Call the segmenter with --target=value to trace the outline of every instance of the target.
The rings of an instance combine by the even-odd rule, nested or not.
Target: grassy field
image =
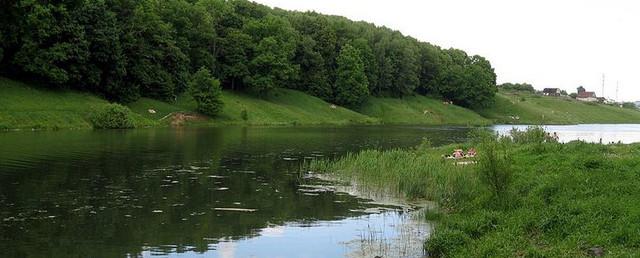
[[[51,129],[92,128],[89,118],[93,112],[108,104],[108,102],[100,98],[90,94],[80,93],[72,91],[48,90],[40,87],[36,88],[26,84],[0,77],[0,129]],[[140,127],[154,125],[154,122],[134,114],[133,119],[135,124]]]
[[[380,119],[382,123],[389,124],[415,124],[438,125],[486,125],[491,123],[491,121],[470,110],[458,106],[445,104],[440,100],[435,99],[422,96],[413,96],[400,99],[394,98],[379,98],[371,97],[358,111],[366,115]]]
[[[640,251],[640,193],[637,188],[640,183],[640,145],[604,145],[575,142],[564,144],[551,142],[502,140],[498,142],[470,143],[444,147],[386,151],[370,150],[348,155],[336,161],[325,160],[315,161],[310,164],[312,170],[335,173],[375,187],[389,188],[409,198],[434,200],[438,205],[437,209],[427,213],[427,219],[435,222],[435,230],[425,245],[429,254],[438,257],[589,257],[600,251],[607,257],[637,257]],[[441,155],[450,153],[455,148],[467,148],[471,146],[478,147],[478,164],[455,166],[453,161],[442,159]],[[500,150],[497,155],[489,155],[489,147]]]
[[[200,117],[198,121],[191,124],[208,125],[337,125],[360,124],[405,124],[428,125],[486,125],[494,123],[521,124],[633,123],[640,123],[640,111],[598,104],[586,103],[559,97],[545,97],[516,92],[502,92],[497,95],[495,106],[477,112],[457,106],[445,104],[437,99],[421,96],[411,96],[400,99],[371,97],[356,111],[340,107],[335,107],[320,99],[295,90],[277,89],[268,97],[260,98],[236,92],[224,91],[222,97],[224,104],[223,112],[215,118]],[[104,100],[92,94],[66,90],[51,90],[0,77],[0,129],[46,129],[69,128],[91,128],[90,115],[108,103]],[[126,105],[134,112],[133,119],[137,127],[168,125],[171,119],[169,115],[175,112],[195,113],[196,107],[195,102],[185,93],[174,104],[146,98]],[[153,114],[148,112],[149,108],[155,110]]]
[[[297,91],[285,89],[278,89],[271,95],[263,99],[239,93],[224,91],[222,97],[224,104],[223,111],[219,116],[200,123],[209,124],[223,124],[270,125],[286,125],[355,124],[377,123],[377,120],[341,107],[332,108],[330,104],[318,98]],[[159,119],[172,112],[196,112],[196,103],[187,95],[180,96],[174,105],[145,98],[130,104],[129,107],[135,112],[139,113],[148,118]],[[148,109],[155,109],[157,114],[149,114]],[[241,115],[246,110],[246,121]]]
[[[601,104],[582,102],[564,97],[555,97],[539,96],[523,92],[507,92],[501,91],[496,97],[496,101],[495,105],[487,109],[479,111],[479,114],[498,123],[515,124],[564,124],[599,123],[640,123],[640,111]],[[517,116],[519,119],[512,118]]]

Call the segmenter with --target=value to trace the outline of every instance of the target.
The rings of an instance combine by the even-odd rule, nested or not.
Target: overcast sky
[[[257,0],[257,2],[273,7],[299,11],[314,10],[321,13],[344,16],[353,20],[361,20],[398,30],[407,35],[447,48],[452,47],[464,50],[470,54],[477,54],[487,57],[495,68],[499,82],[528,82],[538,89],[555,86],[573,93],[579,84],[601,96],[602,73],[605,73],[605,96],[613,99],[616,95],[616,82],[619,81],[619,99],[628,101],[640,99],[640,1],[626,0],[533,0],[529,1],[511,0],[386,0]]]

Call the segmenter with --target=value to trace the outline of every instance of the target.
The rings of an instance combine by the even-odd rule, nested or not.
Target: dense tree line
[[[193,74],[204,68],[219,80],[222,88],[248,92],[262,97],[278,87],[301,90],[330,102],[348,106],[358,106],[368,95],[398,97],[416,94],[439,96],[467,107],[487,106],[493,100],[496,76],[489,62],[481,56],[470,56],[461,50],[440,48],[403,35],[390,29],[363,22],[354,22],[342,17],[329,16],[311,12],[294,12],[271,8],[243,0],[61,0],[55,1],[33,0],[5,0],[0,3],[0,72],[6,76],[35,79],[55,88],[69,87],[98,93],[109,99],[124,102],[131,101],[143,96],[170,101],[186,90]]]
[[[520,91],[524,91],[528,92],[535,93],[536,91],[532,85],[528,83],[505,83],[498,85],[499,90],[500,89],[509,90]]]

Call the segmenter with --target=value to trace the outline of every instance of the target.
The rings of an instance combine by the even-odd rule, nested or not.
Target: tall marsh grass
[[[467,166],[454,166],[450,160],[444,160],[437,151],[424,152],[420,151],[395,149],[386,151],[376,150],[367,150],[357,153],[350,153],[336,160],[313,160],[309,165],[309,169],[313,171],[334,173],[347,179],[365,183],[370,186],[388,189],[412,199],[425,199],[437,201],[449,208],[458,209],[463,200],[476,194],[478,180],[471,167]]]

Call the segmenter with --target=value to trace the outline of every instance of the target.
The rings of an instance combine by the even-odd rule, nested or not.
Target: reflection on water
[[[566,142],[578,140],[595,143],[601,142],[602,143],[631,143],[640,142],[640,124],[581,124],[579,125],[548,125],[544,126],[545,130],[551,133],[556,132],[561,142]],[[517,128],[522,130],[527,128],[527,125],[497,125],[492,128],[502,134],[508,133],[513,128]]]
[[[429,227],[423,219],[409,218],[410,213],[397,211],[357,216],[339,220],[321,221],[311,224],[292,223],[270,226],[259,230],[257,236],[244,238],[240,240],[226,238],[208,239],[211,243],[206,257],[219,257],[223,258],[238,257],[353,257],[373,257],[377,256],[392,257],[421,257],[423,253],[420,248]],[[158,251],[158,247],[143,247],[142,257],[148,257],[158,255],[169,257],[199,257],[201,253],[190,250],[179,250],[177,246],[168,246]]]
[[[232,128],[169,129],[94,131],[18,132],[0,134],[0,257],[109,257],[162,255],[167,256],[185,256],[244,257],[330,257],[354,254],[354,243],[377,243],[371,240],[402,237],[401,227],[409,213],[403,208],[393,208],[332,189],[313,187],[328,184],[324,180],[300,174],[299,165],[302,160],[320,157],[332,157],[345,152],[368,148],[389,148],[415,146],[422,137],[429,137],[434,145],[462,141],[468,129],[462,128],[386,127],[302,128]],[[372,209],[381,206],[394,210],[369,215]],[[390,243],[380,240],[380,247]],[[368,228],[370,238],[365,237]]]

